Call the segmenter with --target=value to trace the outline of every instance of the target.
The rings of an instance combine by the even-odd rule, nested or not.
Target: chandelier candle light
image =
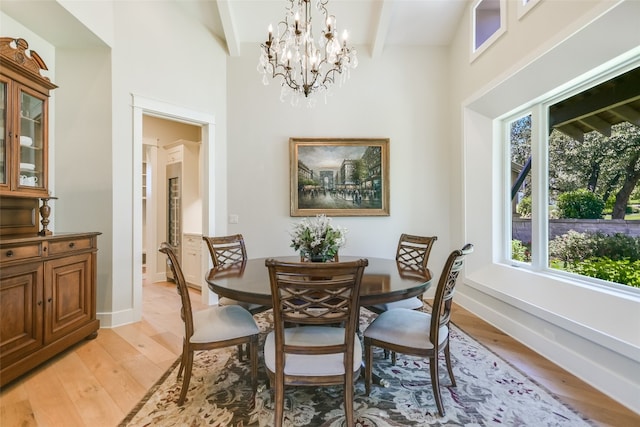
[[[343,32],[342,45],[338,40],[335,16],[329,14],[327,10],[328,0],[289,0],[285,17],[278,25],[275,38],[272,25],[268,25],[268,40],[263,44],[258,66],[258,70],[263,76],[263,84],[268,85],[268,74],[273,78],[282,77],[281,102],[289,97],[292,105],[297,105],[302,95],[313,105],[311,94],[322,92],[326,95],[330,85],[337,81],[340,85],[349,78],[350,69],[357,67],[356,49],[347,47],[347,30]],[[317,41],[313,38],[311,5],[312,1],[323,18],[324,26]]]

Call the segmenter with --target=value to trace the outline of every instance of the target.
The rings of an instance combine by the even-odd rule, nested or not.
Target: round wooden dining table
[[[420,295],[426,291],[431,285],[432,277],[430,270],[424,270],[400,263],[393,259],[375,258],[367,257],[368,265],[365,269],[360,288],[360,306],[367,306],[397,301]],[[221,297],[225,297],[244,302],[268,306],[272,305],[271,291],[268,272],[265,261],[270,258],[290,262],[300,262],[300,257],[285,256],[283,257],[255,258],[243,262],[215,267],[210,270],[206,278],[209,288]],[[340,256],[340,261],[350,261],[359,259],[359,257],[345,256]]]

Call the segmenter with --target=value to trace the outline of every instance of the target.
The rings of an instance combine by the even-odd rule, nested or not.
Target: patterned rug
[[[440,360],[441,392],[446,415],[440,418],[432,393],[427,360],[400,355],[394,367],[378,348],[374,350],[374,371],[390,383],[387,387],[372,385],[371,395],[366,397],[362,378],[356,382],[354,409],[357,427],[430,426],[589,426],[593,425],[537,384],[462,331],[453,324],[451,335],[451,355],[457,387],[451,387],[444,360]],[[177,406],[181,382],[176,380],[178,360],[123,421],[119,426],[213,426],[273,426],[272,393],[265,387],[266,377],[263,366],[259,367],[260,385],[256,398],[252,399],[248,362],[239,363],[235,347],[223,350],[197,352],[187,399],[182,407]],[[342,387],[287,387],[285,397],[285,426],[337,427],[344,426],[344,414],[342,404]],[[262,331],[261,343],[270,327],[273,312],[269,311],[255,317]],[[362,308],[361,331],[375,315]]]

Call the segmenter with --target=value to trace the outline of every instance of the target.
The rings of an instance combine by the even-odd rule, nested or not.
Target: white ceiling
[[[350,44],[356,46],[359,52],[373,56],[379,55],[386,45],[429,46],[445,46],[449,44],[460,22],[466,6],[473,0],[329,0],[327,6],[328,12],[336,17],[339,35],[345,28],[349,33]],[[240,56],[242,43],[260,44],[266,40],[268,24],[275,26],[285,17],[285,9],[290,0],[170,0],[191,19],[199,22],[226,45],[231,56]],[[29,27],[36,28],[38,34],[59,47],[83,47],[101,45],[99,39],[84,27],[55,0],[0,0],[0,10]],[[313,5],[318,0],[311,0]]]
[[[346,28],[349,33],[350,44],[367,49],[373,57],[382,52],[385,45],[428,46],[444,46],[449,44],[458,26],[466,6],[472,0],[329,0],[327,7],[329,13],[336,16],[339,35]],[[226,42],[230,56],[237,56],[241,54],[241,47],[245,42],[258,44],[266,40],[268,24],[273,24],[274,28],[285,17],[285,7],[289,4],[289,0],[175,0],[184,11],[203,24],[217,37]]]

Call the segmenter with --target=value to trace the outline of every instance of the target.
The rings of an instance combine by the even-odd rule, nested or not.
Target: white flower
[[[340,247],[344,246],[346,242],[345,235],[347,231],[344,227],[333,227],[331,224],[331,219],[322,214],[312,218],[305,218],[298,223],[294,224],[291,233],[291,247],[300,252],[301,256],[309,258],[316,257],[327,259],[333,258],[337,254]]]

